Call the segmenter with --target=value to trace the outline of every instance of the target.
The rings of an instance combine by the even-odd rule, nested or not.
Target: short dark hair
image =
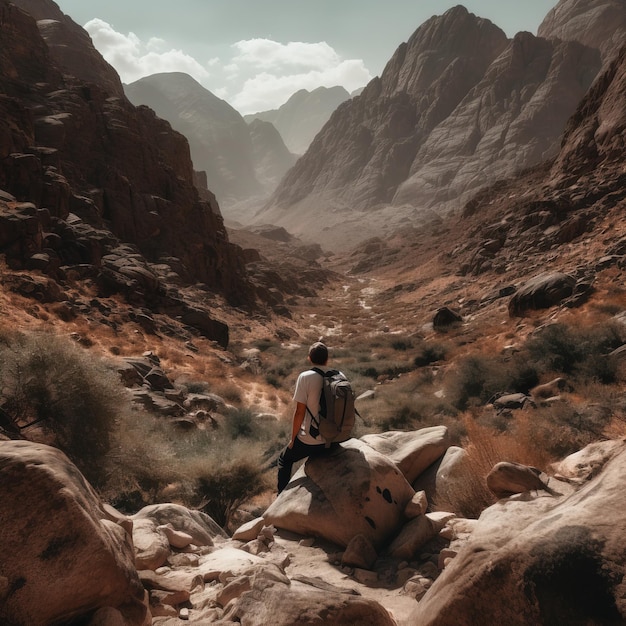
[[[311,345],[309,352],[309,357],[311,361],[314,365],[325,365],[328,360],[328,349],[324,343],[320,342],[316,342]]]

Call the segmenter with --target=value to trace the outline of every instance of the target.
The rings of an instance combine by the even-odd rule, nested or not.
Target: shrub
[[[446,348],[443,344],[423,342],[419,347],[417,355],[414,358],[414,365],[417,367],[422,367],[438,361],[444,360],[447,352]]]
[[[492,361],[482,356],[469,356],[462,359],[447,382],[448,390],[448,396],[453,405],[460,410],[465,410],[472,404],[477,402],[483,404],[492,396],[502,389],[499,378],[499,372]]]
[[[559,323],[555,323],[541,329],[527,342],[526,347],[532,360],[545,371],[568,373],[577,373],[582,377],[589,377],[607,383],[615,381],[617,365],[606,358],[606,354],[624,343],[625,335],[623,327],[615,323],[598,325],[581,329],[569,327]]]
[[[101,474],[101,461],[111,446],[111,438],[117,414],[125,404],[126,395],[118,376],[100,359],[66,339],[47,334],[33,334],[15,337],[11,342],[0,347],[0,387],[2,391],[1,406],[23,428],[22,433],[28,438],[36,437],[35,432],[43,433],[45,441],[51,441],[64,451],[94,485],[101,484],[104,478]]]
[[[394,339],[391,343],[392,348],[397,351],[403,351],[405,352],[413,347],[413,343],[412,343],[411,339],[405,338]]]
[[[238,460],[229,465],[212,468],[197,477],[197,495],[203,500],[198,508],[206,513],[219,525],[224,528],[229,528],[229,523],[237,509],[242,503],[266,490],[269,486],[257,465],[250,461],[244,460]]]
[[[229,411],[226,416],[225,426],[229,435],[233,440],[241,437],[250,438],[254,438],[258,437],[259,432],[255,425],[254,421],[256,416],[250,409],[244,408],[237,408]]]

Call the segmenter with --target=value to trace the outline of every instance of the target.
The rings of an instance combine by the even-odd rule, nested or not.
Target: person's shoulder
[[[300,373],[299,377],[301,378],[305,378],[310,377],[319,376],[319,375],[315,370],[311,369],[308,369]]]

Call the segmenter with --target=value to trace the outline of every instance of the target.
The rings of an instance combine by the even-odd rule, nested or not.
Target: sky
[[[398,46],[409,38],[420,25],[434,15],[440,15],[458,3],[445,0],[266,0],[179,0],[172,2],[157,0],[56,0],[61,10],[88,31],[96,47],[117,71],[125,84],[151,74],[176,71],[188,73],[215,95],[225,100],[243,115],[278,108],[297,90],[342,85],[350,92],[364,86],[375,76],[380,74]],[[468,10],[495,23],[510,37],[521,30],[536,34],[538,26],[557,0],[466,0],[462,3]]]

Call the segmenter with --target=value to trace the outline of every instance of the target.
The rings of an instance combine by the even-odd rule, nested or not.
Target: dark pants
[[[291,478],[292,468],[294,463],[306,457],[316,457],[323,456],[335,451],[339,445],[338,443],[333,443],[327,448],[325,444],[317,445],[309,445],[302,442],[297,437],[292,448],[286,447],[281,454],[278,460],[278,493],[282,492],[289,482]]]

